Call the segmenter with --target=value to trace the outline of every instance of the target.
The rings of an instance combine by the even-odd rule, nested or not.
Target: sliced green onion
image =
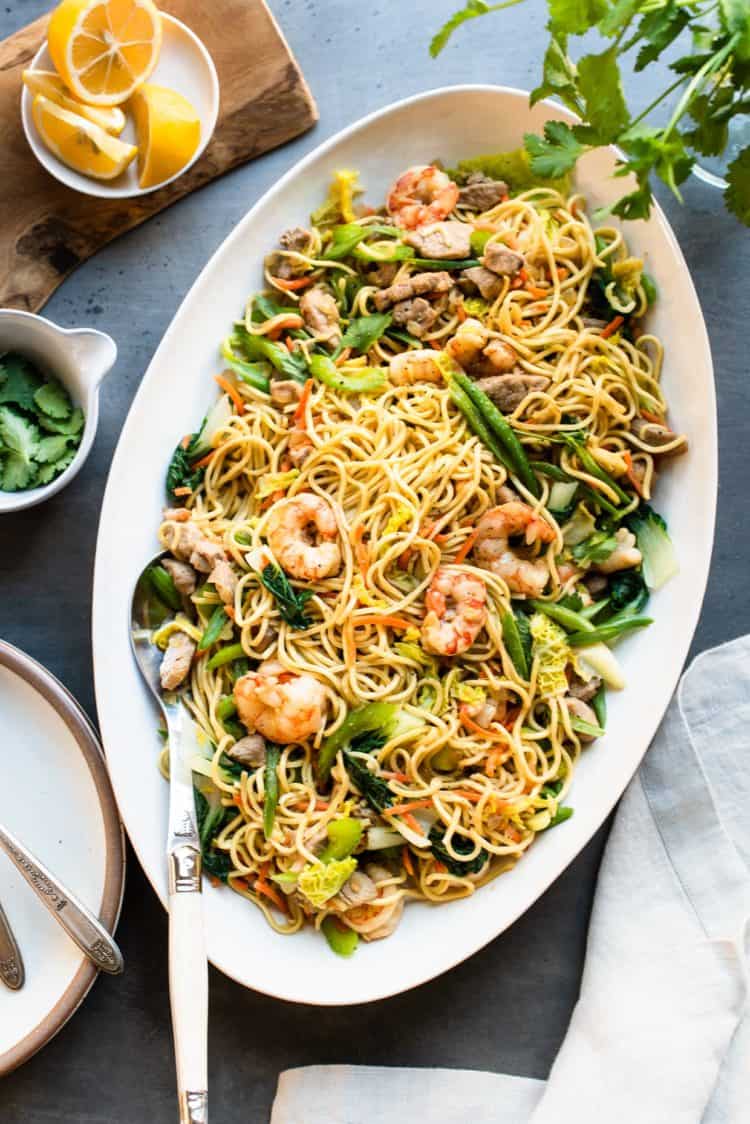
[[[213,670],[235,660],[243,657],[245,653],[241,643],[236,643],[222,647],[211,656],[206,665],[208,669]]]
[[[170,608],[177,611],[182,607],[182,600],[171,576],[162,566],[151,566],[146,573],[157,597]]]
[[[264,838],[270,839],[274,825],[279,796],[279,784],[277,768],[280,760],[280,751],[278,746],[268,742],[266,749],[266,755],[264,775],[264,793],[263,824]]]
[[[330,915],[325,917],[321,925],[321,929],[332,951],[338,955],[347,958],[353,955],[358,946],[359,940],[358,933],[346,926],[336,918]]]
[[[216,607],[211,616],[205,629],[198,646],[198,652],[201,653],[205,651],[217,642],[228,619],[225,607],[222,603]]]
[[[523,680],[528,681],[529,677],[528,663],[515,616],[511,610],[507,610],[501,617],[503,641],[516,670]]]
[[[653,623],[652,618],[641,616],[630,616],[619,620],[613,620],[589,631],[576,632],[567,636],[567,643],[573,647],[585,647],[600,642],[608,644],[628,632],[646,627]]]
[[[594,632],[594,627],[587,619],[577,612],[556,603],[535,599],[530,601],[530,605],[537,611],[545,615],[560,625],[569,632],[576,632],[583,631]]]

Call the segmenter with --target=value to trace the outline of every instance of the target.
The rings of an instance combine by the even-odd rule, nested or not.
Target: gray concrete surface
[[[120,346],[119,363],[103,389],[101,425],[93,455],[74,484],[44,507],[3,519],[0,528],[0,634],[46,664],[95,716],[89,636],[91,576],[100,503],[111,456],[128,407],[153,351],[199,268],[256,198],[305,152],[355,118],[399,97],[442,84],[481,80],[531,88],[536,82],[543,40],[544,8],[538,0],[468,26],[437,63],[426,54],[429,36],[458,0],[377,0],[370,8],[342,0],[271,0],[271,5],[304,69],[320,108],[320,125],[301,139],[225,177],[107,248],[66,282],[47,306],[46,314],[65,326],[88,324],[110,331]],[[512,929],[456,970],[406,995],[365,1007],[325,1010],[291,1006],[248,992],[216,972],[211,973],[210,1074],[214,1122],[225,1124],[266,1122],[279,1070],[293,1065],[333,1062],[484,1068],[544,1077],[562,1038],[579,984],[591,898],[605,836],[604,829],[550,891]],[[2,1124],[166,1124],[175,1118],[167,988],[165,916],[131,853],[123,919],[118,933],[128,966],[123,978],[99,980],[81,1011],[50,1045],[0,1086]],[[746,330],[750,247],[747,233],[725,214],[718,192],[694,180],[686,186],[684,208],[659,192],[695,279],[714,349],[720,410],[721,476],[718,529],[712,575],[694,647],[695,652],[749,630],[750,604],[745,587],[750,540],[745,501],[747,421],[750,398]],[[0,10],[0,34],[6,35],[47,8],[51,0],[7,0]],[[635,103],[645,106],[657,87],[648,72],[628,89]]]

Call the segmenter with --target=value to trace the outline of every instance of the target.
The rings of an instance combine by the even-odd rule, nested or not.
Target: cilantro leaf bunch
[[[612,0],[547,0],[550,38],[544,56],[541,81],[531,94],[531,105],[553,95],[582,119],[579,125],[549,120],[542,135],[526,134],[525,144],[534,174],[552,179],[570,173],[580,156],[596,147],[616,144],[622,153],[615,175],[634,175],[636,184],[607,210],[625,220],[647,218],[653,205],[652,177],[660,178],[681,201],[680,187],[700,156],[718,156],[726,149],[731,118],[750,113],[750,2],[744,0]],[[655,61],[682,36],[691,36],[692,50],[668,63],[675,78],[643,112],[634,117],[626,103],[620,65],[628,61],[638,74]],[[729,166],[724,197],[728,208],[744,225],[750,225],[750,149],[747,145]],[[492,5],[481,0],[470,0],[435,34],[429,49],[434,57],[444,49],[454,32],[468,21],[523,2],[514,0]],[[574,60],[569,53],[570,40],[597,32],[603,48]],[[658,127],[648,123],[654,109],[671,97],[675,106],[666,124]]]
[[[56,380],[47,378],[31,361],[16,353],[7,353],[0,358],[0,490],[10,492],[30,489],[48,484],[64,471],[72,461],[82,438],[85,417],[79,407],[75,409],[66,389]]]

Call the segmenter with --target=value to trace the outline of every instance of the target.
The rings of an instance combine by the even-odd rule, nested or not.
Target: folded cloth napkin
[[[319,1066],[290,1070],[281,1076],[270,1124],[393,1124],[395,1104],[398,1119],[417,1119],[422,1124],[613,1124],[742,1124],[750,1121],[750,1017],[748,1013],[750,925],[750,637],[743,637],[699,656],[685,674],[645,760],[622,799],[603,858],[590,925],[580,997],[560,1051],[547,1081],[462,1070]]]

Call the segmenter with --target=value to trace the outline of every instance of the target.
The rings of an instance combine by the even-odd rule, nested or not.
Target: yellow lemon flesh
[[[201,131],[200,118],[191,103],[177,92],[146,82],[133,96],[130,102],[137,133],[139,160],[139,181],[141,188],[153,187],[173,177],[189,163],[199,146]]]
[[[76,100],[62,80],[54,71],[27,70],[22,73],[23,81],[32,94],[44,96],[72,113],[76,113],[98,125],[111,135],[119,136],[125,127],[126,119],[122,110],[116,107],[92,107]]]
[[[101,180],[111,180],[120,175],[134,159],[137,153],[136,146],[123,143],[89,120],[66,109],[41,95],[36,95],[32,107],[33,118],[37,129],[46,146],[65,164],[79,173]]]
[[[48,31],[48,47],[54,64],[63,81],[78,100],[96,106],[115,106],[127,100],[136,88],[148,78],[156,65],[161,45],[162,32],[160,15],[152,0],[62,0],[51,16]]]

